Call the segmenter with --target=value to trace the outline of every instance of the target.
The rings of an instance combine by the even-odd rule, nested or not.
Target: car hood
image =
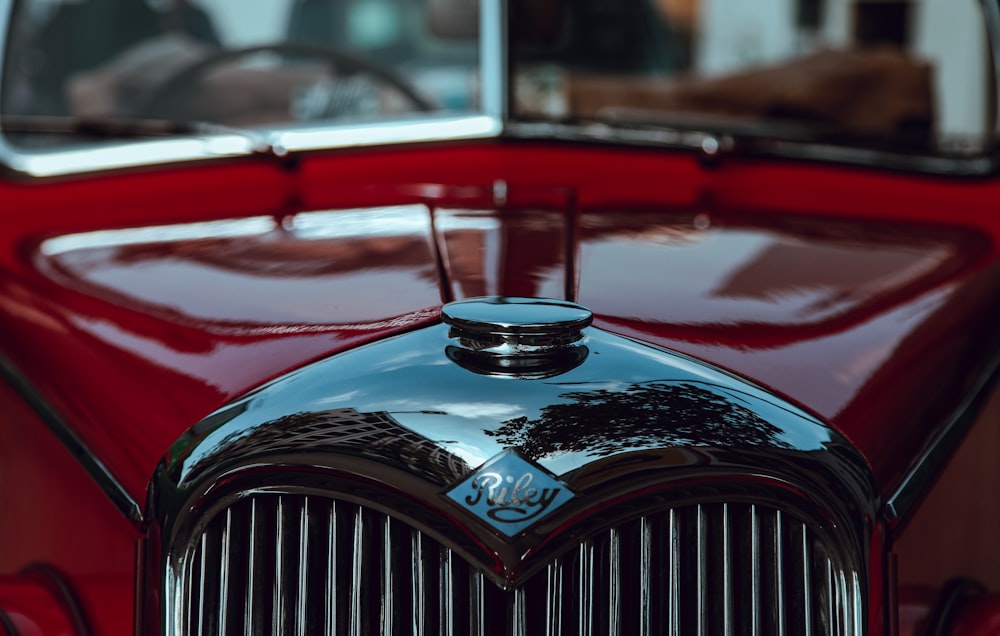
[[[993,262],[993,243],[981,228],[816,213],[823,207],[803,197],[803,211],[741,206],[704,196],[705,189],[678,188],[669,196],[648,190],[589,185],[580,174],[544,183],[506,167],[507,180],[488,179],[490,162],[446,185],[415,177],[379,183],[360,167],[351,180],[322,162],[346,166],[343,158],[317,158],[311,166],[296,166],[293,179],[266,167],[265,173],[284,197],[219,205],[210,221],[162,203],[150,223],[124,227],[109,220],[22,233],[15,249],[21,266],[3,279],[2,310],[11,365],[66,419],[67,424],[136,501],[142,501],[153,469],[173,442],[206,414],[249,390],[304,364],[387,336],[434,323],[445,301],[487,295],[552,297],[572,299],[595,312],[595,327],[682,352],[736,373],[799,405],[840,430],[867,458],[884,493],[891,491],[941,428],[964,407],[963,399],[991,370],[997,300],[984,291],[996,288],[1000,272]],[[704,176],[703,166],[679,156],[674,170]],[[515,148],[504,162],[540,162],[538,155]],[[462,151],[450,149],[451,169],[463,170]],[[90,208],[111,195],[94,188]],[[216,182],[220,189],[247,183],[241,178]],[[200,210],[209,203],[185,198]]]

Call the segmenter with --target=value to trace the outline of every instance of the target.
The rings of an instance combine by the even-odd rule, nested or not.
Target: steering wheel
[[[175,72],[150,93],[134,110],[134,116],[140,118],[154,118],[167,112],[171,106],[196,89],[198,81],[215,67],[249,56],[262,53],[271,53],[285,57],[318,59],[327,63],[330,69],[336,70],[341,77],[349,78],[360,73],[370,76],[394,89],[419,111],[431,111],[436,107],[399,74],[383,65],[361,56],[325,46],[287,41],[232,49],[221,49]]]

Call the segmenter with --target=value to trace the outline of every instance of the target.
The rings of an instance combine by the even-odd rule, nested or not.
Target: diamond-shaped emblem
[[[515,451],[505,451],[485,463],[470,476],[452,488],[446,495],[485,523],[508,537],[512,537],[530,527],[575,497],[572,491],[546,471],[522,458]]]

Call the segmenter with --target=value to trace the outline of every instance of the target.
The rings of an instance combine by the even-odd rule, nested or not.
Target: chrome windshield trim
[[[107,143],[33,152],[17,150],[4,136],[0,135],[0,162],[7,168],[28,177],[42,178],[64,176],[81,173],[100,172],[170,163],[198,161],[251,155],[258,151],[259,145],[249,136],[238,134],[225,134],[202,137],[187,137],[167,139],[118,141]]]
[[[41,178],[143,167],[180,162],[191,162],[245,156],[269,152],[281,155],[291,152],[430,142],[482,139],[500,136],[503,127],[500,119],[479,115],[424,118],[404,121],[380,122],[361,125],[346,125],[267,131],[249,131],[245,134],[230,134],[137,141],[133,140],[36,152],[17,150],[0,134],[0,163],[23,176]]]
[[[443,141],[460,141],[506,137],[520,139],[573,141],[695,150],[703,149],[705,140],[719,138],[720,133],[655,126],[625,126],[602,123],[525,122],[510,119],[510,75],[507,30],[508,4],[506,0],[480,0],[480,36],[481,112],[424,116],[415,119],[264,130],[252,130],[166,139],[126,140],[61,149],[30,151],[14,147],[0,131],[0,166],[16,175],[31,178],[42,178],[246,156],[269,152],[278,153]],[[903,171],[958,176],[984,176],[1000,170],[1000,157],[993,149],[982,155],[932,156],[774,139],[753,139],[744,144],[742,138],[730,146],[746,154],[819,161]],[[983,4],[995,75],[1000,68],[1000,9],[994,1]],[[8,22],[13,11],[14,0],[0,0],[0,20]],[[7,33],[0,30],[0,52],[6,49]],[[996,132],[1000,136],[1000,117]]]
[[[264,129],[164,139],[110,141],[105,143],[41,151],[25,151],[11,144],[0,129],[0,167],[25,177],[42,178],[153,166],[170,163],[212,160],[272,152],[282,155],[290,152],[429,142],[486,139],[501,136],[508,113],[508,80],[506,30],[507,0],[481,0],[480,21],[480,60],[482,112],[424,116],[407,120],[302,127],[293,129]],[[0,0],[0,22],[7,24],[12,16],[14,0]],[[7,34],[0,29],[0,51],[5,51]]]
[[[506,122],[503,137],[514,139],[612,144],[619,146],[649,147],[706,152],[706,141],[716,145],[717,150],[711,156],[729,153],[841,164],[925,174],[966,177],[984,176],[995,173],[1000,167],[1000,158],[997,154],[942,156],[909,154],[859,147],[837,146],[818,142],[784,140],[766,137],[738,136],[721,132],[679,129],[662,126],[624,126],[598,122],[570,123],[527,121]]]
[[[981,1],[990,51],[991,73],[995,96],[994,101],[996,105],[992,114],[995,120],[993,130],[995,144],[1000,137],[1000,100],[1000,3],[993,1]]]
[[[483,78],[481,86],[481,101],[484,112],[500,121],[506,120],[509,115],[509,61],[507,31],[508,3],[504,0],[480,0],[480,71]]]
[[[469,140],[496,137],[501,133],[503,126],[499,118],[481,115],[470,115],[414,119],[407,121],[380,122],[360,125],[355,124],[296,130],[277,131],[269,138],[274,148],[292,152],[425,142]]]

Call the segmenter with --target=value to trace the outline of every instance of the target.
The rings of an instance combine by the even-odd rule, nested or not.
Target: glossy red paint
[[[182,431],[226,400],[305,362],[434,320],[435,309],[446,299],[483,293],[570,296],[596,310],[598,326],[704,358],[784,394],[840,428],[866,454],[885,493],[894,488],[916,455],[960,405],[960,397],[988,372],[996,337],[999,217],[992,214],[1000,184],[987,180],[976,182],[732,156],[714,168],[701,165],[694,153],[614,150],[594,147],[487,142],[308,155],[292,166],[252,159],[217,165],[111,175],[94,180],[0,185],[11,233],[1,255],[0,316],[5,351],[139,502],[154,466]],[[280,220],[293,212],[422,204],[427,222],[404,227],[382,246],[359,234],[303,239],[280,228],[252,238],[38,251],[44,239],[92,230],[264,215]],[[366,236],[374,228],[359,215]]]
[[[958,600],[951,609],[953,614],[947,636],[1000,636],[1000,594],[985,594]],[[919,636],[927,633],[930,618],[940,600],[938,591],[927,588],[904,588],[901,592],[899,609],[900,615],[898,636]]]
[[[79,606],[81,616],[94,633],[127,634],[132,630],[136,552],[142,533],[119,513],[75,458],[6,383],[0,387],[0,519],[5,520],[0,525],[0,573],[0,607],[15,616],[19,634],[75,634],[67,599],[57,595],[53,584],[61,579]],[[30,630],[29,623],[37,624],[37,631]]]
[[[61,602],[45,584],[44,579],[28,576],[0,576],[0,606],[11,629],[10,633],[0,624],[0,634],[15,636],[72,636],[78,633]]]
[[[961,609],[953,628],[948,636],[995,636],[1000,635],[1000,595],[993,594],[968,600]]]

